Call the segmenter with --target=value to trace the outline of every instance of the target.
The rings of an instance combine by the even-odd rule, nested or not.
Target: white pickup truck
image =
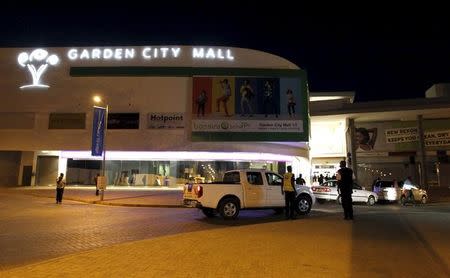
[[[275,209],[276,212],[281,213],[285,205],[284,195],[282,193],[282,189],[283,177],[276,173],[263,170],[235,170],[229,171],[224,174],[223,182],[196,184],[189,183],[184,186],[183,201],[185,206],[200,208],[207,217],[214,217],[217,212],[225,219],[234,219],[238,216],[241,209]],[[296,197],[296,204],[297,212],[302,215],[307,215],[310,211],[312,206],[315,202],[315,198],[310,188],[306,186],[296,185],[297,196]]]

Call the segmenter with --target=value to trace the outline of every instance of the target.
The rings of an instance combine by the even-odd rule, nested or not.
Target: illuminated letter
[[[215,58],[214,49],[210,48],[209,48],[206,55],[207,60],[209,58],[213,59]]]
[[[158,57],[158,49],[156,48],[154,48],[154,49],[153,53],[154,51],[153,57],[156,58]]]
[[[227,55],[226,56],[228,60],[234,60],[234,56],[231,55],[231,50],[229,49],[227,49],[226,53]]]
[[[169,48],[164,47],[162,48],[160,48],[160,50],[162,53],[162,57],[165,58],[166,58],[167,54],[166,56],[168,49]]]
[[[70,49],[68,52],[68,58],[71,60],[76,60],[78,58],[78,54],[77,49]]]
[[[151,55],[147,53],[151,51],[151,47],[146,47],[148,48],[144,48],[142,52],[142,55],[144,59],[151,59]]]
[[[92,50],[92,53],[91,58],[94,59],[100,59],[101,57],[101,53],[100,49],[96,48]]]
[[[83,59],[89,59],[90,57],[89,58],[89,53],[87,49],[83,49],[82,53],[81,53],[79,58],[82,60]]]
[[[133,59],[135,55],[135,51],[134,48],[130,48],[132,49],[125,49],[125,59]]]
[[[198,48],[193,48],[193,58],[204,58],[204,49],[202,48],[196,49]]]
[[[180,52],[180,48],[171,48],[174,58],[177,58],[178,57]]]
[[[116,49],[115,48],[114,54],[114,58],[118,60],[121,60],[122,58],[122,49],[120,48]]]
[[[104,49],[103,52],[103,58],[105,59],[109,59],[113,57],[113,51],[110,49]]]
[[[222,49],[218,49],[217,52],[217,58],[222,59],[226,58],[222,55]]]

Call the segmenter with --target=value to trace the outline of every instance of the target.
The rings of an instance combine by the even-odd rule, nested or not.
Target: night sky
[[[242,47],[266,51],[286,58],[307,71],[310,91],[355,91],[357,101],[424,97],[425,90],[435,83],[450,82],[450,15],[426,10],[421,13],[399,12],[381,14],[374,10],[363,13],[331,13],[308,15],[292,4],[280,4],[276,1],[269,5],[258,2],[236,5],[232,2],[222,1],[215,5],[210,1],[195,1],[191,4],[166,1],[147,4],[136,4],[127,1],[116,4],[102,5],[77,4],[73,2],[65,2],[64,6],[44,5],[40,0],[38,4],[8,7],[4,9],[0,18],[1,30],[1,47],[70,46],[160,45],[209,45]]]

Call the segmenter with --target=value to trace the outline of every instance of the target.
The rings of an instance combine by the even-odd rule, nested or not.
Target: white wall
[[[345,135],[346,127],[344,120],[313,120],[311,123],[311,141],[310,139],[311,155],[313,157],[346,157],[347,150],[346,147]]]

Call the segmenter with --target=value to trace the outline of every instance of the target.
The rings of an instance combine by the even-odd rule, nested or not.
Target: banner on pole
[[[91,155],[94,156],[102,156],[104,147],[104,143],[105,123],[105,119],[106,109],[101,107],[96,107],[95,105],[94,110],[93,121],[92,142]]]

